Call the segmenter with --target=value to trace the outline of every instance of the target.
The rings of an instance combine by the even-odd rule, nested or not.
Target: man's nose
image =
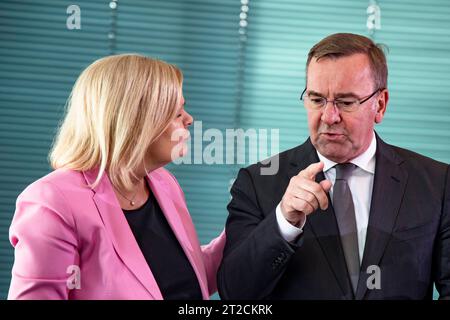
[[[340,122],[341,119],[339,109],[335,106],[334,101],[327,101],[327,102],[322,111],[322,113],[321,120],[325,123],[329,125],[331,125]]]

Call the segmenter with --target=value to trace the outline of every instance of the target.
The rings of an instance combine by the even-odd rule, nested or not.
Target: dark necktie
[[[336,164],[336,180],[333,189],[333,206],[336,216],[346,263],[354,293],[356,293],[360,270],[360,264],[358,244],[357,230],[354,205],[351,192],[349,187],[347,181],[356,166],[350,163]]]

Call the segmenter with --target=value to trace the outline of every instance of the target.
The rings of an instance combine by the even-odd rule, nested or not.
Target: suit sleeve
[[[67,269],[78,265],[77,239],[68,209],[63,197],[52,185],[41,184],[25,190],[17,200],[16,211],[10,229],[10,241],[14,248],[15,259],[12,271],[12,277],[9,292],[8,299],[69,299],[69,287],[67,282],[72,273]]]
[[[301,243],[301,236],[296,245],[292,245],[283,239],[279,231],[276,219],[275,208],[265,216],[258,203],[253,180],[248,169],[241,169],[235,182],[231,189],[232,199],[228,206],[229,214],[226,225],[226,232],[227,236],[223,259],[218,274],[218,281],[219,293],[222,299],[265,299],[270,295],[286,268],[286,264],[295,251],[295,247]]]
[[[450,299],[450,173],[449,166],[447,166],[446,186],[445,187],[443,209],[440,224],[436,250],[436,263],[437,269],[435,282],[437,291],[439,292],[440,299]]]

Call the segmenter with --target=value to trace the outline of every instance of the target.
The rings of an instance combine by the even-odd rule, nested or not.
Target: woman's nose
[[[186,117],[187,115],[185,122],[186,127],[190,126],[191,125],[192,125],[194,119],[193,118],[187,111],[186,113]]]

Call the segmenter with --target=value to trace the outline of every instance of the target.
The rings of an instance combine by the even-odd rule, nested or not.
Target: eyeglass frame
[[[379,88],[376,90],[371,94],[365,98],[357,99],[356,100],[358,103],[358,107],[362,104],[371,99],[376,93],[381,92],[386,89],[384,88]],[[329,100],[325,97],[321,97],[321,98],[325,99],[325,103],[323,106],[315,110],[319,110],[325,107],[330,102],[332,102],[335,107],[339,110],[342,110],[336,104],[336,100],[340,101],[338,100],[340,99]],[[306,92],[307,88],[306,86],[300,97],[300,100],[304,102],[305,102],[304,98],[303,97]]]

